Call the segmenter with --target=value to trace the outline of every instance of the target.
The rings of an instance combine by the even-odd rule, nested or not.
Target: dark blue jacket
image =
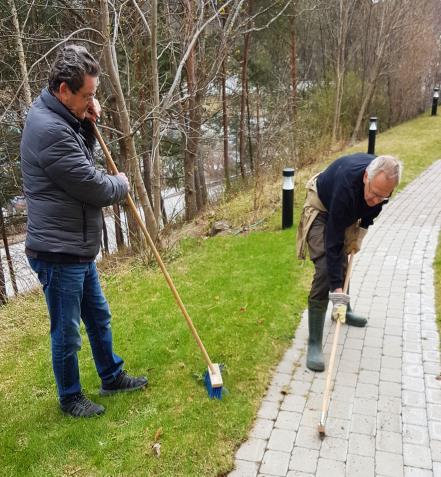
[[[320,200],[327,210],[327,220],[325,240],[325,246],[330,289],[342,288],[343,280],[342,264],[346,257],[344,250],[345,229],[359,219],[361,219],[360,227],[367,228],[373,223],[373,219],[378,216],[382,209],[382,203],[373,207],[368,206],[364,199],[364,187],[363,178],[366,168],[376,156],[362,153],[340,157],[317,177],[317,189]]]
[[[27,202],[28,215],[26,247],[37,252],[74,255],[80,257],[95,257],[99,250],[103,224],[101,208],[120,201],[126,196],[128,189],[121,178],[112,176],[96,169],[92,154],[92,142],[87,131],[88,121],[81,122],[54,96],[45,88],[32,105],[27,116],[21,142],[21,164],[25,197]]]

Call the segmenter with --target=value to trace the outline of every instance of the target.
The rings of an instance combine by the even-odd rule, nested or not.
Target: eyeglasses
[[[370,194],[371,194],[376,198],[382,201],[387,201],[391,198],[392,192],[391,193],[388,197],[384,197],[376,193],[371,189],[370,182],[371,182],[369,178],[368,181],[368,190]]]

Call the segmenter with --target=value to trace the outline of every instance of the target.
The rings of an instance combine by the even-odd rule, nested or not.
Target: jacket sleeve
[[[345,258],[344,245],[346,225],[345,217],[350,215],[348,208],[351,201],[350,195],[344,188],[340,188],[334,195],[330,204],[328,212],[328,218],[326,226],[325,245],[329,284],[330,290],[332,291],[343,286],[343,266]]]
[[[127,195],[128,189],[123,180],[118,177],[112,176],[98,170],[90,161],[72,131],[67,128],[56,129],[47,131],[39,157],[40,165],[52,182],[78,201],[98,207],[108,206],[121,200]]]

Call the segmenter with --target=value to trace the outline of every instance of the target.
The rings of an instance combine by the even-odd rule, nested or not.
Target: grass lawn
[[[295,230],[279,231],[280,211],[268,217],[262,230],[243,235],[187,240],[181,244],[178,257],[167,266],[213,361],[225,364],[224,381],[228,392],[221,401],[209,400],[200,379],[206,367],[168,288],[160,272],[155,269],[148,270],[136,263],[124,264],[114,271],[102,273],[103,285],[112,310],[115,349],[125,360],[128,371],[136,374],[147,372],[151,384],[146,391],[100,399],[97,393],[99,385],[86,336],[80,356],[82,383],[85,391],[90,397],[106,406],[106,415],[89,421],[63,417],[57,406],[50,359],[48,329],[45,304],[40,293],[33,293],[15,300],[0,310],[0,461],[2,476],[204,476],[221,475],[231,469],[235,450],[246,437],[274,367],[290,343],[305,304],[311,278],[311,266],[295,260]],[[404,186],[441,155],[440,119],[425,115],[377,136],[377,154],[397,154],[405,162]],[[217,213],[228,219],[230,209],[239,217],[250,213],[252,198],[244,194],[230,207],[225,204]],[[161,455],[155,458],[151,448],[156,435],[160,435]],[[297,186],[296,203],[296,219],[305,192]],[[341,153],[367,150],[367,141]],[[297,183],[302,184],[311,171],[302,171],[297,176]],[[277,204],[280,187],[278,183],[274,188]],[[323,167],[330,157],[315,167]],[[436,266],[441,267],[439,255]]]

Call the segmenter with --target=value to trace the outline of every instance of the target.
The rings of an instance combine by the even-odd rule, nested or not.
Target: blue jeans
[[[112,382],[122,370],[123,360],[112,351],[112,335],[110,321],[111,317],[108,304],[102,292],[95,263],[93,262],[77,264],[58,264],[32,258],[28,258],[31,267],[37,274],[43,288],[50,317],[50,324],[52,361],[59,398],[62,404],[71,396],[81,392],[77,351],[81,349],[80,318],[84,322],[90,343],[97,372],[104,383]]]

